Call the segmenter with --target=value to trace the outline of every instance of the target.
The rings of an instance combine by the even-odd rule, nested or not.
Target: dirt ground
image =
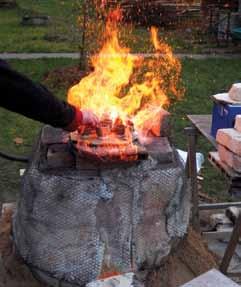
[[[87,72],[81,71],[78,66],[69,66],[67,67],[59,68],[51,71],[47,73],[46,74],[44,78],[44,84],[48,86],[49,88],[54,89],[62,87],[62,88],[67,89],[72,86],[78,83],[79,83],[80,79],[87,75]]]
[[[147,277],[145,285],[147,287],[177,287],[191,280],[197,276],[215,267],[216,267],[216,262],[212,254],[208,250],[206,245],[202,240],[200,236],[190,229],[188,234],[181,244],[178,247],[168,258],[164,265],[159,269],[151,272]],[[21,259],[16,256],[12,243],[11,237],[12,223],[12,218],[13,212],[12,208],[6,208],[0,221],[0,287],[42,287],[47,286],[38,282],[33,276],[28,268]]]
[[[12,218],[13,212],[12,208],[6,208],[0,221],[0,287],[42,287],[46,286],[42,284],[35,280],[30,271],[23,261],[15,255],[15,250],[14,250],[11,238],[12,224]]]
[[[164,265],[160,269],[150,273],[147,280],[146,287],[176,287],[186,283],[187,282],[204,273],[213,268],[217,267],[216,261],[212,253],[209,252],[206,243],[202,240],[201,236],[190,229],[188,234],[181,244],[178,247],[169,257]]]

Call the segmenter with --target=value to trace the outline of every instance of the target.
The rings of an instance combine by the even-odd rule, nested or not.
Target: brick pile
[[[221,161],[222,161],[239,173],[241,173],[241,115],[237,115],[235,123],[235,128],[223,129],[218,130],[217,137],[216,139],[218,144],[218,150]]]

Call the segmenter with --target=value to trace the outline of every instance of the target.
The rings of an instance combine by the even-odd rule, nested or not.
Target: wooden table
[[[197,185],[196,158],[196,147],[197,135],[200,134],[216,149],[217,149],[217,143],[215,139],[210,135],[211,131],[212,115],[187,115],[188,118],[192,125],[192,127],[186,128],[186,133],[188,137],[188,174],[190,178],[192,191],[193,200],[192,221],[194,229],[198,231],[200,230],[199,222],[199,210],[218,209],[224,209],[232,206],[241,207],[241,202],[226,203],[206,204],[199,204],[199,201]],[[225,175],[229,180],[231,184],[231,190],[236,189],[241,190],[241,174],[235,171],[220,160],[219,156],[217,151],[209,153],[209,160],[211,164]],[[232,234],[220,266],[220,270],[225,274],[227,274],[229,265],[238,243],[241,233],[241,213],[240,211],[234,227]]]
[[[228,165],[221,161],[217,151],[217,143],[210,133],[211,133],[211,129],[212,117],[211,115],[187,115],[188,118],[196,132],[196,134],[201,134],[215,149],[215,151],[213,151],[209,152],[208,158],[209,162],[225,176],[229,182],[229,186],[230,186],[229,190],[230,194],[235,194],[238,192],[237,191],[241,190],[241,174],[237,172],[233,169],[228,166]]]
[[[197,176],[196,155],[196,151],[197,137],[200,133],[205,138],[216,148],[217,144],[215,139],[211,136],[210,131],[211,133],[211,129],[212,115],[187,115],[188,118],[192,125],[184,129],[186,133],[188,141],[188,150],[187,173],[190,179],[192,194],[192,201],[193,205],[192,210],[192,223],[193,227],[196,231],[200,230],[199,207],[199,198],[198,191]]]
[[[216,140],[211,135],[211,130],[212,116],[210,115],[187,115],[187,117],[192,124],[193,127],[202,135],[216,148],[217,146]]]

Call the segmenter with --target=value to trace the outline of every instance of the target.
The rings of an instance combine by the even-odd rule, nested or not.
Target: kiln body
[[[69,148],[68,141],[69,135],[61,130],[48,127],[44,127],[23,180],[23,187],[14,220],[14,239],[17,250],[24,260],[36,271],[56,280],[66,282],[74,286],[82,286],[98,278],[120,273],[150,269],[160,266],[165,258],[185,234],[189,223],[190,199],[190,190],[185,177],[184,168],[173,148],[172,155],[165,159],[151,156],[146,160],[131,164],[108,167],[94,167],[93,163],[76,161]]]

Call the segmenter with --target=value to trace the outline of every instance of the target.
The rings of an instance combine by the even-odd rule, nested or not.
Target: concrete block
[[[241,83],[236,83],[238,84],[233,84],[233,85],[229,92],[229,95],[232,100],[241,102]]]
[[[150,138],[150,143],[146,145],[146,149],[147,149],[149,155],[155,159],[156,159],[161,163],[168,163],[173,162],[174,158],[174,152],[172,148],[168,139],[169,138],[163,137],[152,137],[154,138]]]
[[[233,225],[230,219],[223,213],[218,213],[220,214],[212,214],[210,217],[210,224],[212,229],[218,229],[216,228],[222,226],[222,228],[232,228],[233,226]]]
[[[87,284],[87,286],[85,287],[135,287],[143,287],[142,285],[135,281],[135,284],[134,281],[134,274],[132,273],[128,273],[126,274],[125,274],[109,278],[108,278],[104,280],[100,280]]]
[[[235,130],[236,129],[229,128],[231,129],[222,129],[218,130],[217,136],[216,139],[218,143],[219,144],[226,147],[227,149],[231,151],[237,155],[241,156],[241,133]]]
[[[229,150],[225,147],[221,145],[219,145],[218,148],[219,155],[221,160],[222,161],[228,165],[230,167],[236,171],[240,173],[241,173],[241,156],[239,156],[235,154]]]
[[[235,124],[235,129],[239,132],[241,132],[241,115],[237,115],[236,117]]]
[[[217,270],[215,269],[213,269],[208,272],[200,276],[186,284],[181,286],[182,287],[240,287],[240,286]]]

